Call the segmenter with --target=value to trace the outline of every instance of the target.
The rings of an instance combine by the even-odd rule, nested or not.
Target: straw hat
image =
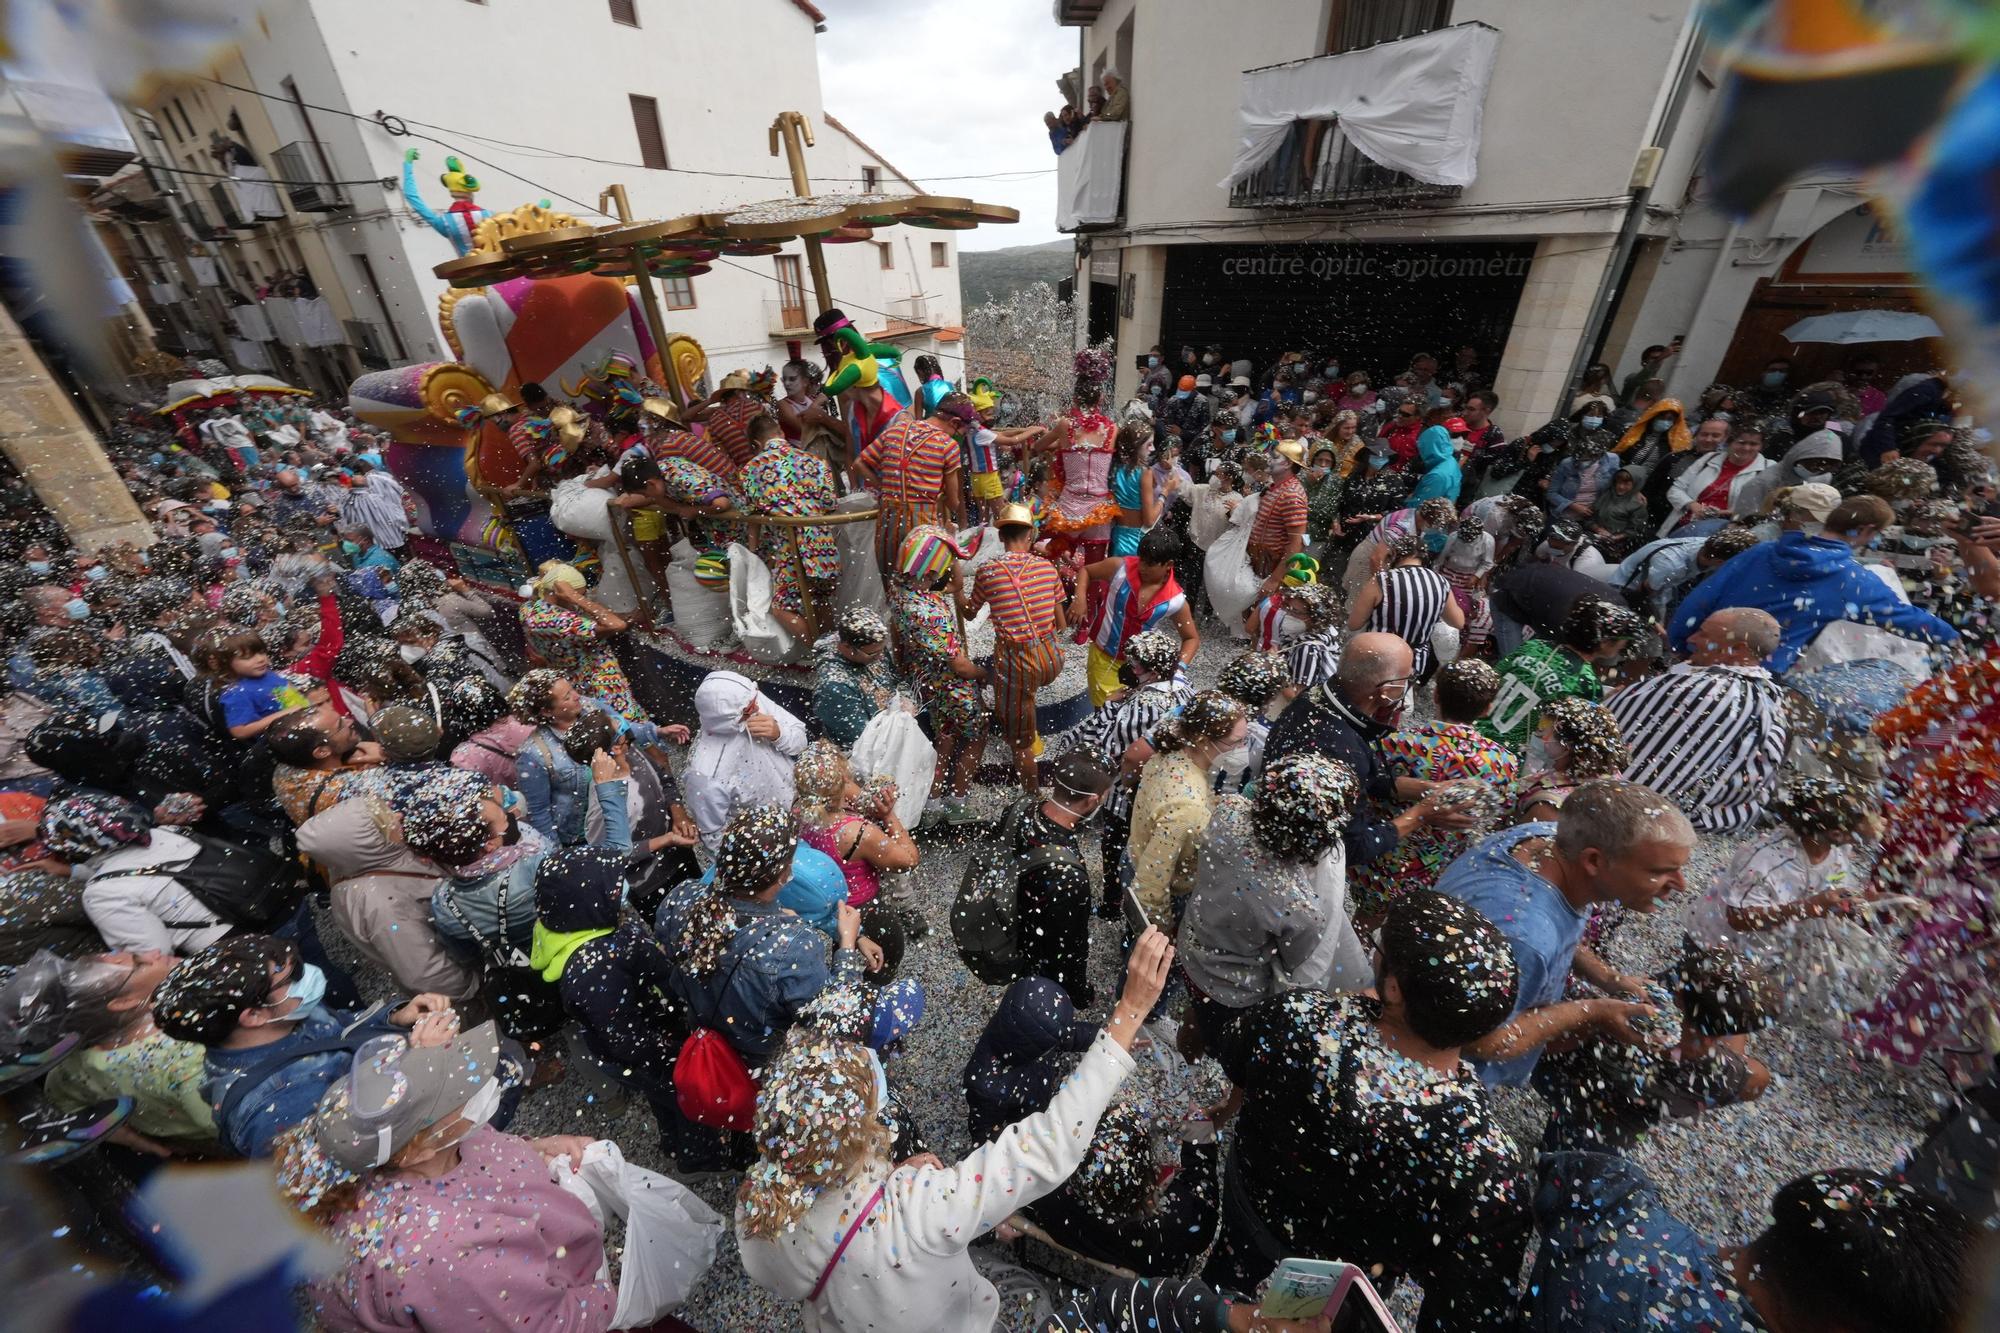
[[[640,407],[641,414],[658,418],[677,426],[683,424],[679,409],[672,401],[662,397],[650,396],[642,400]]]
[[[739,369],[728,373],[720,380],[719,391],[724,392],[735,390],[749,390],[751,386],[751,377],[748,371]]]

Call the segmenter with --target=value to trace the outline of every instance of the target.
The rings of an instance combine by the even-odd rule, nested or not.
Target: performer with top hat
[[[995,521],[1004,549],[1000,555],[982,565],[975,574],[967,611],[972,616],[983,606],[991,607],[996,642],[990,675],[994,686],[994,711],[1011,749],[1021,786],[1032,798],[1040,795],[1035,761],[1042,747],[1035,715],[1038,690],[1059,678],[1065,663],[1055,636],[1066,627],[1063,615],[1063,582],[1054,565],[1031,551],[1037,536],[1034,514],[1025,504],[1013,503],[1002,507]]]

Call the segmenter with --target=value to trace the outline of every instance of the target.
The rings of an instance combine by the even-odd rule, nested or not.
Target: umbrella
[[[1792,343],[1854,344],[1913,341],[1943,336],[1941,329],[1929,316],[1909,312],[1867,309],[1816,316],[1801,320],[1784,331],[1783,338]]]

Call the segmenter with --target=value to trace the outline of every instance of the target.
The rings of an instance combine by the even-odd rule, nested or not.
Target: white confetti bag
[[[672,547],[667,579],[674,610],[674,631],[696,648],[712,648],[724,644],[731,635],[730,599],[726,590],[703,587],[692,572],[698,554],[684,537]]]
[[[684,1301],[713,1260],[724,1227],[720,1215],[680,1183],[660,1173],[626,1162],[616,1143],[602,1139],[587,1146],[580,1171],[571,1173],[567,1159],[558,1159],[553,1172],[557,1183],[586,1202],[601,1223],[607,1213],[626,1223],[626,1244],[619,1277],[617,1306],[611,1326],[620,1330],[651,1325]]]
[[[921,817],[935,775],[936,751],[900,694],[868,723],[852,747],[851,764],[857,779],[886,777],[897,784],[896,814],[906,827],[914,828]]]

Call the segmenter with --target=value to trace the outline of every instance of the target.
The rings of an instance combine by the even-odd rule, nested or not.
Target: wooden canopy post
[[[814,144],[811,124],[801,112],[787,111],[779,113],[770,128],[770,151],[772,156],[783,154],[787,160],[795,195],[802,198],[811,196],[812,192],[805,165],[804,147]],[[801,237],[814,287],[818,313],[832,309],[834,304],[821,241],[815,234]]]

